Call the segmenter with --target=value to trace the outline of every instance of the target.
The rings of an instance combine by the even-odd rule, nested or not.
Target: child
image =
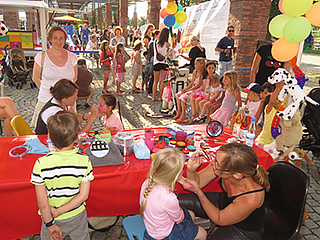
[[[206,75],[207,77],[207,72],[205,68],[205,60],[200,57],[195,59],[195,70],[193,71],[192,80],[190,84],[185,88],[181,91],[176,94],[177,98],[177,113],[175,117],[173,119],[178,123],[187,123],[186,116],[186,103],[191,100],[190,99],[192,95],[202,90],[203,88],[203,80]]]
[[[206,232],[202,227],[198,227],[193,221],[194,214],[184,208],[179,206],[179,202],[174,192],[176,182],[182,177],[182,173],[185,162],[184,154],[180,150],[167,148],[157,152],[153,159],[149,173],[149,177],[142,185],[140,193],[140,213],[144,221],[146,228],[144,235],[144,240],[163,239],[197,239],[202,240],[206,239]]]
[[[83,239],[90,240],[87,222],[87,216],[85,208],[85,202],[89,196],[90,184],[94,177],[91,163],[87,156],[78,153],[78,149],[74,149],[74,143],[78,138],[78,134],[80,130],[77,117],[74,113],[65,110],[58,112],[48,119],[48,129],[51,140],[56,148],[56,151],[38,159],[35,163],[31,177],[31,183],[35,185],[36,195],[42,221],[41,234],[41,239],[62,239],[65,235],[69,235],[71,239]]]
[[[200,122],[205,120],[207,118],[206,114],[208,107],[222,97],[223,92],[223,88],[221,86],[220,81],[220,77],[218,74],[214,73],[215,74],[210,75],[209,80],[209,92],[206,98],[205,99],[200,101],[199,104],[199,108],[201,109],[201,113],[199,117],[195,119],[196,122]]]
[[[107,93],[102,95],[99,99],[99,109],[100,113],[104,114],[103,118],[104,126],[105,130],[116,131],[114,130],[119,131],[123,130],[123,126],[121,120],[120,104],[118,100],[115,96],[109,93]],[[116,103],[118,103],[118,107],[120,118],[120,120],[113,112],[114,108],[115,110]]]
[[[147,62],[148,55],[148,51],[146,49],[143,53],[144,59],[142,61],[142,84],[141,88],[142,92],[144,91],[144,87],[145,85],[145,90],[147,91],[149,86],[148,85],[149,79],[150,81],[150,76],[146,75],[144,72],[145,67]]]
[[[265,103],[264,114],[264,122],[262,130],[258,137],[257,136],[256,142],[258,143],[257,145],[263,149],[265,145],[269,145],[269,144],[273,143],[274,139],[272,136],[271,131],[271,125],[278,108],[279,108],[281,104],[282,103],[277,100],[279,93],[283,86],[283,81],[276,83],[276,88],[272,94],[268,104],[268,98],[270,97],[266,97]]]
[[[252,83],[248,85],[247,88],[244,88],[243,91],[247,93],[247,103],[245,109],[245,110],[249,110],[249,118],[256,117],[257,120],[258,118],[257,113],[259,108],[264,104],[261,102],[260,95],[261,86],[257,83]],[[230,130],[233,130],[236,115],[234,115],[230,120]]]
[[[264,122],[264,114],[263,112],[267,103],[266,104],[266,100],[267,96],[271,95],[274,90],[274,86],[268,82],[266,82],[261,86],[260,95],[260,96],[262,104],[260,104],[260,106],[256,114],[256,119],[258,119],[256,126],[256,135],[257,137],[260,133],[262,129]],[[262,112],[262,116],[261,114]],[[269,100],[268,101],[269,103]]]
[[[225,125],[227,125],[233,113],[235,107],[235,103],[238,102],[238,107],[239,109],[242,105],[241,97],[240,92],[240,88],[238,85],[237,73],[234,71],[228,71],[224,73],[223,83],[226,90],[225,96],[222,103],[220,108],[212,114],[211,113],[210,117],[212,120],[216,120],[220,122]],[[235,116],[237,113],[236,111]]]
[[[124,79],[125,71],[126,73],[124,57],[122,53],[125,49],[124,50],[124,45],[122,42],[118,42],[120,43],[117,43],[115,52],[116,66],[116,73],[118,74],[117,85],[117,94],[118,96],[122,96],[120,88],[120,85],[121,83]]]
[[[103,93],[109,93],[111,92],[107,89],[107,85],[109,78],[111,67],[111,60],[113,59],[112,55],[113,55],[109,46],[109,42],[107,40],[103,40],[101,46],[100,51],[100,62],[102,66],[101,67],[102,70],[104,75],[104,82]]]
[[[202,91],[200,91],[192,96],[191,99],[191,103],[192,111],[193,115],[192,116],[191,123],[195,122],[195,119],[199,116],[200,108],[200,101],[204,100],[208,95],[209,93],[209,77],[215,72],[216,68],[216,66],[214,62],[212,61],[208,61],[206,65],[207,75],[203,81],[203,87]]]
[[[139,88],[136,87],[136,82],[138,78],[139,75],[142,75],[142,66],[141,53],[142,44],[140,40],[139,42],[135,43],[134,49],[133,47],[134,53],[132,59],[133,60],[132,67],[132,75],[134,76],[132,81],[133,85],[132,89],[133,93],[140,93]]]

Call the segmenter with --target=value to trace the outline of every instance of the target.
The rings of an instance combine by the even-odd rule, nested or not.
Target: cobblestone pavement
[[[146,117],[145,114],[147,112],[159,114],[161,101],[152,102],[151,98],[146,92],[138,94],[132,92],[131,85],[131,68],[128,64],[125,82],[120,85],[125,91],[122,97],[118,97],[121,104],[121,112],[125,129],[140,128],[145,128],[159,126],[164,126],[173,122],[171,118],[156,118]],[[319,159],[313,156],[311,152],[307,152],[313,160],[314,166],[307,166],[305,162],[302,163],[302,168],[307,172],[310,177],[311,183],[306,206],[308,213],[308,219],[304,222],[300,232],[303,236],[303,239],[320,239],[320,186],[320,166]],[[4,86],[4,95],[12,98],[20,114],[27,122],[31,122],[33,111],[36,104],[36,100],[38,89],[32,89],[26,85],[21,91],[8,86]],[[95,232],[91,232],[91,239],[97,240],[108,239],[127,239],[126,235],[122,227],[123,215],[112,228],[107,233]],[[320,57],[311,55],[304,55],[303,62],[301,69],[306,73],[320,73]],[[103,75],[100,70],[94,70],[94,76],[95,92],[90,102],[92,104],[97,103],[103,86]],[[306,84],[306,91],[317,86],[317,79],[310,79]],[[103,125],[101,119],[96,119],[94,124],[92,130],[103,130]],[[112,80],[110,75],[109,88],[115,95],[116,85],[112,84]],[[91,109],[85,109],[83,105],[77,112],[81,113],[87,112]],[[40,239],[39,235],[23,238],[23,240],[32,239]],[[140,77],[137,86],[141,86],[141,81]],[[84,104],[84,99],[81,103]]]

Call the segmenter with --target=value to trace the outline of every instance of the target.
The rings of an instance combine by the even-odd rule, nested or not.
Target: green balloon
[[[298,43],[302,41],[308,37],[310,33],[311,29],[311,25],[308,19],[304,17],[296,17],[292,19],[285,25],[285,26],[283,30],[283,35],[286,40],[292,43]]]
[[[175,29],[177,29],[180,25],[180,23],[176,21],[173,27]]]
[[[311,7],[313,3],[313,0],[283,0],[282,6],[283,10],[287,15],[292,16],[299,16],[303,15],[308,12]]]
[[[283,37],[283,29],[286,24],[293,18],[285,14],[280,14],[272,19],[269,24],[269,31],[271,35],[277,38],[279,38]]]
[[[178,4],[178,10],[176,11],[183,11],[183,8],[181,4]]]

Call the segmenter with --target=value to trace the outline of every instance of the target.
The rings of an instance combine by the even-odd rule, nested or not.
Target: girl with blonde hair
[[[210,115],[210,119],[218,121],[225,125],[228,125],[229,121],[232,116],[235,107],[236,101],[238,104],[238,109],[242,106],[242,102],[240,92],[241,90],[238,84],[238,80],[237,73],[234,71],[228,71],[224,73],[223,83],[226,90],[225,97],[223,100],[220,108],[212,114]],[[236,111],[235,116],[237,113]]]
[[[140,193],[140,213],[144,221],[146,228],[144,235],[144,240],[165,239],[193,239],[206,239],[206,232],[203,228],[199,227],[193,222],[195,215],[184,208],[179,206],[178,200],[174,192],[176,182],[181,178],[185,160],[184,154],[179,150],[171,148],[167,148],[158,151],[153,159],[149,173],[149,177],[142,185]]]

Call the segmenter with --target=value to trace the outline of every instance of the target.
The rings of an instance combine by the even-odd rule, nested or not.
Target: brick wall
[[[98,29],[102,29],[102,18],[103,20],[102,12],[102,8],[101,7],[97,9],[97,13],[98,17],[97,19]]]
[[[105,15],[106,15],[105,19],[106,27],[111,26],[112,24],[112,5],[110,4],[105,4]]]
[[[152,23],[155,27],[155,28],[159,29],[160,9],[161,11],[161,0],[148,0],[148,8],[147,19],[147,23]]]
[[[5,23],[9,30],[20,30],[20,25],[18,11],[13,11],[5,10],[4,12],[3,10],[3,15]]]
[[[123,29],[123,35],[127,40],[128,30],[127,32],[128,20],[128,0],[120,0],[119,3],[119,27],[120,25]]]
[[[26,20],[27,30],[32,30],[32,24],[35,24],[36,27],[36,16],[35,12],[26,12]]]
[[[271,4],[271,0],[244,0],[230,0],[230,6],[229,25],[233,25],[235,28],[235,35],[234,37],[236,41],[235,46],[238,47],[236,55],[234,61],[234,65],[239,77],[239,84],[242,86],[247,86],[250,81],[250,70],[255,52],[258,40],[265,40],[267,30],[269,15]]]

